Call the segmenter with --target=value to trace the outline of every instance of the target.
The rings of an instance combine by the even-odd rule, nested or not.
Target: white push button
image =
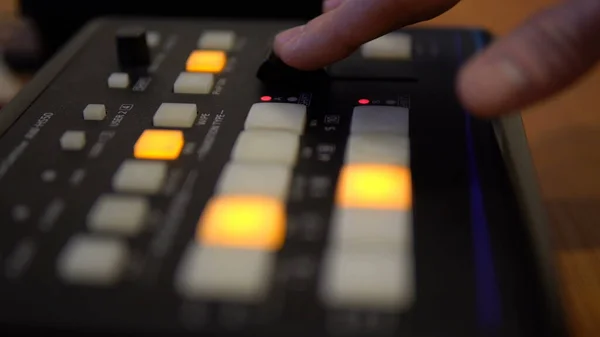
[[[146,218],[150,211],[150,207],[149,203],[145,198],[136,196],[106,195],[102,195],[96,202],[88,215],[87,223],[89,228],[93,231],[120,234],[128,236],[136,235],[140,233],[145,222]]]
[[[197,45],[199,49],[203,49],[222,50],[227,51],[231,50],[234,46],[236,37],[235,32],[231,31],[218,31],[208,31],[204,32],[198,41]]]
[[[409,252],[412,248],[412,215],[410,211],[388,210],[355,209],[349,208],[338,208],[334,212],[331,230],[332,246],[340,249],[355,248],[361,248],[388,249],[399,252]]]
[[[106,118],[106,109],[105,105],[101,104],[89,104],[84,108],[83,113],[84,120],[90,120],[97,121],[102,120]]]
[[[366,58],[377,59],[406,60],[410,60],[412,57],[412,39],[411,35],[403,33],[390,33],[366,43],[361,47],[361,55]]]
[[[211,92],[214,82],[214,75],[210,73],[192,73],[182,72],[175,81],[174,86],[174,93],[181,94],[208,94]]]
[[[153,31],[151,31],[146,34],[146,41],[149,47],[151,48],[155,48],[159,46],[161,39],[160,33]]]
[[[187,128],[192,127],[197,116],[197,108],[196,104],[182,103],[162,103],[156,112],[153,118],[153,123],[155,126],[169,128]]]
[[[320,287],[320,297],[327,305],[334,308],[376,310],[394,312],[402,311],[411,305],[414,295],[413,264],[412,255],[405,255],[385,250],[330,250],[325,260]]]
[[[407,108],[391,106],[358,106],[354,108],[351,125],[351,134],[376,133],[389,133],[407,137],[409,136],[409,111]]]
[[[410,162],[410,149],[409,138],[390,134],[356,134],[349,137],[347,148],[345,154],[345,163],[363,163],[386,164],[393,164],[397,165],[408,166]]]
[[[276,163],[284,165],[295,165],[299,149],[300,140],[298,135],[287,131],[265,130],[246,130],[241,133],[236,141],[232,154],[232,160],[242,162],[272,163]]]
[[[122,163],[115,175],[112,182],[114,190],[118,192],[148,194],[155,194],[159,192],[165,182],[167,174],[167,163],[160,161],[148,161],[129,159]]]
[[[224,169],[217,185],[217,193],[222,194],[245,195],[255,195],[266,196],[284,200],[286,199],[289,191],[291,178],[291,170],[288,166],[279,164],[248,163],[238,162],[229,162]]]
[[[184,296],[190,298],[199,298],[229,301],[256,302],[264,300],[269,293],[274,262],[274,257],[273,253],[265,250],[251,249],[250,250],[225,248],[210,246],[200,246],[192,244],[188,249],[178,270],[176,285],[179,292]]]
[[[69,151],[75,151],[80,150],[84,148],[86,143],[86,139],[85,132],[81,131],[71,130],[64,132],[60,139],[61,149]]]
[[[128,74],[126,73],[113,73],[109,76],[108,81],[108,86],[111,88],[117,88],[121,89],[129,87],[130,83],[130,79]]]
[[[129,261],[129,251],[126,242],[115,238],[111,238],[95,236],[79,235],[70,239],[59,256],[57,268],[61,278],[70,283],[81,284],[96,286],[108,286],[117,283],[120,279]]]
[[[301,134],[304,129],[307,111],[306,106],[301,104],[287,103],[256,103],[251,107],[245,123],[245,129],[272,129],[285,130]]]

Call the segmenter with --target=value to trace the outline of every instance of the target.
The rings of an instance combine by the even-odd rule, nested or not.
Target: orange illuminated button
[[[134,147],[134,157],[138,159],[172,160],[178,158],[184,145],[184,137],[182,131],[178,130],[145,130],[138,139]]]
[[[283,245],[285,238],[285,228],[286,224],[285,207],[282,202],[274,198],[258,196],[222,196],[214,198],[209,202],[200,220],[197,235],[197,240],[206,245],[225,246],[252,249],[258,249],[272,251],[280,249]]]
[[[221,51],[205,50],[196,50],[191,53],[187,60],[186,67],[186,71],[191,72],[197,72],[218,73],[222,71],[225,67],[227,59],[225,52]]]
[[[398,210],[407,210],[411,208],[412,200],[412,194],[411,173],[409,167],[391,165],[371,164],[352,164],[346,166],[342,169],[338,183],[338,187],[336,197],[336,203],[338,207],[351,208],[360,208]]]

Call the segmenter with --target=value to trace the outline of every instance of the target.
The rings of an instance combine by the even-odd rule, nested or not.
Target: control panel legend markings
[[[150,253],[152,257],[160,259],[168,252],[172,245],[174,237],[177,233],[185,215],[187,214],[186,210],[192,197],[195,186],[195,183],[199,175],[198,171],[194,170],[189,173],[184,182],[180,191],[174,198],[163,221],[162,229],[155,236],[150,247]],[[151,275],[149,275],[151,279],[155,278],[159,271],[160,267],[160,263],[155,263],[152,270],[148,271]]]
[[[25,238],[19,243],[10,255],[6,258],[5,271],[5,276],[10,279],[14,279],[19,277],[27,269],[31,262],[37,250],[37,247],[34,241],[30,238]]]
[[[39,221],[39,229],[44,232],[51,230],[56,222],[56,221],[63,211],[65,207],[65,202],[61,199],[56,198],[47,207],[45,211],[42,215]]]
[[[225,114],[223,109],[221,112],[216,115],[210,128],[204,139],[204,140],[198,151],[198,156],[199,160],[203,160],[210,151],[212,147],[218,133],[221,125],[226,115]]]

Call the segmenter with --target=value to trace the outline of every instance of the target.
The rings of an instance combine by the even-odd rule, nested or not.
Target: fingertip
[[[482,117],[494,117],[511,112],[518,108],[528,100],[526,96],[528,81],[522,70],[514,63],[508,59],[488,57],[487,55],[481,55],[475,57],[462,67],[457,78],[457,94],[459,99],[467,111],[475,115]]]

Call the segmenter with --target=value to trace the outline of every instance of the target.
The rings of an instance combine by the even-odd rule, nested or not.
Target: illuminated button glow
[[[184,146],[184,137],[182,131],[176,130],[145,130],[137,141],[134,147],[134,154],[135,158],[142,159],[173,160],[178,158]]]
[[[351,126],[351,134],[364,133],[389,133],[409,137],[409,110],[403,107],[391,106],[363,105],[354,107],[353,112]]]
[[[350,135],[345,156],[345,163],[366,163],[393,164],[405,166],[409,166],[410,158],[410,149],[409,138],[390,134],[360,134],[356,135]]]
[[[360,104],[365,105],[370,103],[371,102],[367,99],[359,99],[358,102]]]
[[[200,220],[196,238],[204,245],[232,247],[273,251],[281,248],[284,243],[286,220],[284,203],[274,198],[255,196],[220,196],[214,198],[208,203]]]
[[[272,100],[272,97],[270,96],[263,96],[259,99],[261,99],[261,101],[266,102],[268,102]]]
[[[227,60],[226,54],[222,51],[214,50],[196,50],[191,53],[187,60],[186,65],[186,71],[191,72],[195,72],[218,73],[222,71],[225,67]]]
[[[336,202],[338,207],[351,208],[386,209],[407,210],[411,208],[412,204],[412,193],[411,174],[409,168],[400,166],[387,165],[381,164],[352,164],[346,166],[342,169],[338,183],[338,187],[336,195]]]
[[[187,250],[177,271],[175,285],[178,292],[183,296],[190,299],[204,299],[220,301],[250,302],[254,303],[263,301],[268,294],[271,285],[275,262],[275,253],[262,250],[229,248],[191,244]]]

